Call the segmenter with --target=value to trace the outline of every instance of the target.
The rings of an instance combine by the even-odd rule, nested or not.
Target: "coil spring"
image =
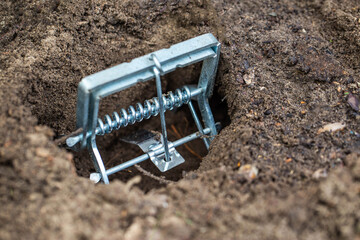
[[[126,127],[128,124],[133,124],[136,122],[140,122],[144,119],[148,119],[152,116],[158,116],[160,109],[159,98],[155,97],[149,100],[145,100],[143,105],[140,103],[136,103],[135,106],[129,106],[127,111],[123,108],[119,111],[120,115],[115,111],[112,115],[112,119],[109,115],[105,115],[104,119],[105,124],[99,117],[97,121],[96,135],[103,135],[109,133],[122,127]],[[163,101],[165,110],[171,110],[175,107],[179,107],[183,105],[188,103],[191,99],[191,93],[188,87],[185,86],[181,89],[176,89],[175,93],[169,92],[162,96]]]

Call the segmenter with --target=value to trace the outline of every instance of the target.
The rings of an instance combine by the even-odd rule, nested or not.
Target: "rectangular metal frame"
[[[96,146],[96,131],[100,99],[133,86],[137,83],[147,81],[156,77],[153,70],[155,63],[150,56],[155,56],[161,64],[162,71],[161,75],[171,72],[180,67],[185,67],[203,60],[203,64],[199,81],[197,88],[200,89],[195,96],[198,103],[206,131],[212,136],[216,135],[217,133],[212,113],[208,103],[208,99],[212,94],[220,52],[220,44],[212,34],[208,33],[174,45],[167,49],[160,50],[135,59],[128,63],[124,63],[83,78],[78,87],[77,108],[76,114],[77,118],[77,128],[83,128],[82,134],[79,138],[80,142],[80,148],[88,147],[92,154],[97,171],[101,174],[102,179],[104,183],[108,183],[107,171],[106,171],[99,152]],[[211,136],[208,141],[212,140]]]

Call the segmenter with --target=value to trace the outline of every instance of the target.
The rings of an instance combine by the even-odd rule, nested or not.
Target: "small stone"
[[[277,15],[275,12],[271,12],[267,15],[274,17],[278,16]]]
[[[251,69],[249,73],[244,75],[243,78],[246,84],[246,85],[250,85],[252,82],[253,84],[253,82],[255,78],[255,70],[253,69]]]
[[[84,25],[88,24],[88,21],[81,21],[76,23],[78,24],[76,25],[81,25],[79,26]]]
[[[50,152],[49,150],[45,148],[39,147],[40,148],[36,148],[36,154],[37,156],[45,158],[46,157],[50,156]]]
[[[328,174],[327,175],[327,170],[322,168],[317,170],[312,174],[312,178],[315,179],[326,178]]]
[[[256,178],[258,174],[258,170],[255,166],[250,164],[247,164],[239,168],[238,173],[244,176],[249,180],[252,180]]]
[[[270,115],[272,113],[270,109],[269,109],[265,111],[264,114],[265,115]]]

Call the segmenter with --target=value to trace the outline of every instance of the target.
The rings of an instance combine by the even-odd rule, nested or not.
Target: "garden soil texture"
[[[0,8],[0,239],[180,239],[360,239],[360,119],[359,106],[360,84],[360,5],[358,0],[269,0],[247,1],[221,0],[168,0],[154,1],[78,0],[20,1],[1,0]],[[76,110],[77,86],[83,77],[210,31],[221,43],[221,56],[211,105],[216,119],[222,123],[223,128],[211,144],[209,152],[204,149],[200,140],[179,149],[187,163],[162,174],[148,161],[112,176],[110,185],[92,183],[88,177],[94,169],[87,151],[75,152],[67,148],[60,139],[76,130]],[[120,138],[142,128],[160,131],[159,116],[150,121],[97,139],[106,166],[111,167],[139,154],[139,149],[124,144]],[[105,98],[101,105],[100,116],[155,96],[154,81],[148,81],[122,93]],[[197,64],[171,73],[163,78],[163,90],[167,92],[187,84],[197,83],[201,65]],[[195,126],[187,110],[166,113],[170,138],[177,138],[195,131]]]

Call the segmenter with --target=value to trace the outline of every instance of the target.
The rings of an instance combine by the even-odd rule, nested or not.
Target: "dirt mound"
[[[79,2],[55,0],[44,5],[42,1],[5,2],[0,5],[0,135],[0,235],[2,239],[65,239],[243,239],[360,239],[360,162],[359,113],[347,103],[348,95],[359,97],[359,83],[360,9],[356,0],[338,1],[269,1],[112,1],[92,0]],[[76,154],[56,145],[53,140],[74,130],[77,86],[82,77],[98,71],[206,32],[212,32],[222,43],[222,52],[217,81],[214,112],[218,120],[226,122],[226,108],[231,122],[215,139],[208,154],[200,162],[199,157],[207,152],[193,144],[194,152],[183,149],[187,163],[175,171],[165,173],[163,177],[176,182],[165,185],[136,171],[120,173],[109,185],[94,185],[85,177],[93,170],[86,152]],[[115,94],[102,102],[100,115],[153,96],[156,91],[149,91],[153,86],[151,82],[137,86],[124,94]],[[164,79],[164,91],[197,81],[200,66],[196,65],[171,74]],[[106,159],[118,161],[137,151],[131,149],[126,153],[119,151],[118,132],[99,141]],[[194,130],[186,120],[186,111],[174,114],[168,113],[169,124],[183,135]],[[318,133],[326,123],[343,123],[345,127],[342,131]],[[144,168],[160,176],[151,165],[144,163]],[[140,127],[159,128],[154,122]],[[135,129],[131,129],[120,134],[127,134]]]

